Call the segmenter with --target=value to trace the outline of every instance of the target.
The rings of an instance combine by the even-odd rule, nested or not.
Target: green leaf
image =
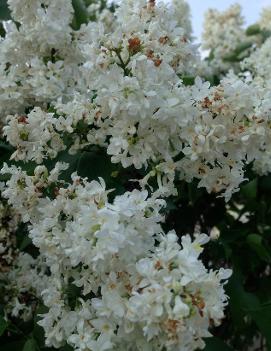
[[[264,336],[269,346],[269,351],[271,347],[271,306],[266,307],[266,306],[263,307],[254,311],[250,311],[250,313],[252,317],[256,323],[261,332]]]
[[[58,350],[62,351],[73,351],[74,350],[70,345],[66,345],[64,346]]]
[[[214,49],[213,48],[210,52],[209,57],[208,55],[207,61],[212,61],[215,57],[214,53]]]
[[[244,42],[238,45],[235,50],[235,54],[238,55],[239,55],[244,51],[251,47],[252,44],[249,40],[248,42]]]
[[[244,42],[240,44],[239,44],[234,51],[229,54],[225,55],[223,58],[224,61],[229,62],[239,62],[244,58],[239,56],[244,53],[244,51],[251,47],[252,45],[252,43],[250,42]]]
[[[5,37],[6,32],[5,31],[4,27],[3,22],[0,21],[0,35],[1,37]]]
[[[247,326],[246,321],[247,320],[246,316],[249,315],[251,316],[249,310],[258,310],[261,306],[260,302],[257,296],[254,294],[246,292],[242,284],[243,280],[243,276],[238,272],[238,268],[236,268],[226,287],[226,292],[229,297],[229,302],[231,314],[231,317],[234,323],[236,330],[239,332],[246,330]]]
[[[114,170],[114,166],[110,161],[110,159],[106,157],[107,156],[102,153],[93,151],[87,151],[82,154],[78,163],[77,171],[80,176],[89,178],[89,180],[97,180],[98,178],[99,177],[108,178],[113,171]]]
[[[65,292],[65,293],[67,296],[68,303],[71,309],[75,309],[77,303],[78,297],[79,297],[81,292],[81,288],[74,285],[75,284],[70,283],[67,288]]]
[[[0,149],[9,150],[11,149],[10,145],[6,143],[2,140],[0,140]]]
[[[264,176],[259,179],[259,185],[261,189],[265,192],[270,192],[271,194],[271,176],[269,175],[265,176]]]
[[[83,152],[78,163],[77,170],[78,175],[82,177],[87,177],[89,181],[94,180],[98,180],[99,177],[102,177],[105,181],[108,189],[116,189],[117,193],[121,193],[123,189],[121,183],[121,179],[119,175],[119,166],[111,163],[110,157],[107,155],[105,151],[101,149],[102,150],[96,150]]]
[[[72,4],[74,9],[74,18],[73,25],[74,29],[79,29],[83,23],[87,23],[89,20],[88,16],[87,9],[83,0],[72,0]]]
[[[1,343],[1,351],[21,351],[22,349],[24,344],[24,340],[21,339],[21,340],[16,341],[12,341],[4,344],[3,346]]]
[[[49,347],[44,348],[44,351],[74,351],[74,347],[73,349],[70,345],[65,344],[67,345],[61,347],[57,349],[53,348],[47,348]]]
[[[255,179],[246,184],[241,187],[241,194],[242,194],[248,199],[255,199],[257,195],[257,193],[258,181],[256,177]]]
[[[75,172],[77,169],[78,163],[80,158],[80,154],[71,155],[66,151],[62,151],[64,152],[59,153],[57,159],[56,159],[52,161],[51,160],[47,163],[45,163],[48,168],[48,169],[52,169],[55,165],[55,161],[67,163],[69,166],[70,167],[66,170],[62,172],[61,171],[60,179],[70,182],[71,178],[71,174]]]
[[[262,30],[261,33],[263,40],[264,41],[268,39],[271,35],[271,31],[269,30]]]
[[[258,24],[254,24],[250,26],[246,29],[246,35],[250,36],[260,34],[261,30],[260,26]]]
[[[5,331],[6,330],[8,326],[8,322],[5,320],[3,316],[0,316],[0,336],[2,336]]]
[[[1,0],[0,3],[0,20],[9,20],[10,18],[10,11],[8,7],[7,2],[6,0]]]
[[[230,62],[239,62],[239,60],[236,54],[237,53],[230,53],[232,54],[228,54],[224,56],[223,57],[223,61]]]
[[[23,349],[23,351],[34,351],[38,350],[36,341],[32,338],[30,339],[28,339],[25,343]]]
[[[231,316],[231,318],[235,326],[235,327],[238,331],[243,329],[245,325],[244,318],[244,312],[240,303],[240,300],[242,300],[242,296],[244,292],[243,289],[241,282],[241,275],[235,272],[229,280],[229,281],[226,287],[226,292],[230,299],[229,300],[229,304]]]
[[[198,184],[194,181],[195,182],[188,183],[188,193],[189,199],[191,203],[191,204],[195,204],[195,202],[201,197],[203,193],[203,189],[199,188],[198,189]]]
[[[271,255],[270,253],[263,244],[262,242],[263,240],[262,236],[261,236],[257,234],[249,234],[247,238],[247,242],[251,249],[256,252],[260,259],[261,259],[269,263],[271,262]]]
[[[191,76],[182,76],[179,78],[181,78],[183,83],[185,86],[189,86],[194,85],[195,79],[195,77]]]
[[[239,273],[235,273],[231,278],[229,283],[227,287],[227,292],[230,298],[231,309],[235,314],[239,314],[242,321],[245,315],[249,315],[254,321],[262,334],[266,339],[271,348],[271,332],[270,334],[271,326],[271,305],[267,303],[261,304],[257,296],[251,293],[245,291],[242,285],[242,278]]]
[[[205,340],[206,344],[206,347],[203,349],[206,351],[233,351],[232,348],[231,348],[220,339],[216,337],[215,337]]]
[[[25,236],[22,241],[19,248],[20,250],[21,251],[22,251],[32,243],[32,240],[27,236]]]

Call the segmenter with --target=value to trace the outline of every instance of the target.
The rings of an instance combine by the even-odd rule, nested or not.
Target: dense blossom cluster
[[[33,316],[36,310],[41,293],[48,285],[48,279],[46,274],[47,266],[43,263],[41,255],[36,260],[30,255],[26,253],[19,253],[13,261],[9,271],[4,275],[0,276],[1,279],[5,284],[3,292],[5,307],[5,314],[7,319],[12,318],[18,318],[24,321],[29,321]]]
[[[263,44],[262,46],[258,48],[247,58],[242,62],[242,65],[244,69],[249,69],[252,73],[254,78],[257,82],[257,84],[261,85],[267,88],[270,86],[271,73],[269,68],[270,58],[271,39],[269,37]]]
[[[262,9],[262,11],[261,16],[259,22],[260,27],[264,29],[269,30],[271,29],[271,21],[270,23],[271,17],[271,7],[266,7]]]
[[[46,288],[46,277],[43,271],[30,273],[26,281],[16,269],[12,274],[19,277],[19,286],[25,287],[42,297],[49,310],[38,323],[44,327],[47,345],[59,347],[67,340],[77,350],[138,349],[161,350],[165,347],[170,350],[190,350],[205,346],[202,337],[209,336],[208,328],[210,320],[216,325],[220,322],[227,299],[223,289],[223,281],[229,277],[231,270],[208,271],[197,257],[203,251],[201,246],[209,240],[207,235],[197,235],[193,241],[189,235],[182,237],[181,246],[175,232],[164,233],[160,224],[162,220],[161,209],[165,204],[164,200],[148,197],[147,191],[135,190],[116,197],[112,203],[108,203],[108,192],[102,179],[90,183],[73,173],[71,184],[64,188],[58,183],[55,169],[49,177],[46,167],[38,166],[34,173],[39,175],[39,182],[36,176],[27,176],[23,171],[5,166],[3,172],[13,173],[4,194],[17,209],[25,221],[30,221],[29,234],[50,269]],[[56,195],[51,199],[42,195],[43,191],[53,179],[58,185]],[[79,289],[71,306],[69,299],[69,290],[72,286]],[[28,257],[22,256],[23,266],[30,264]],[[39,286],[31,286],[30,282],[35,274],[39,277],[33,281]],[[16,311],[12,310],[13,315],[21,307],[16,304]],[[19,196],[27,192],[28,198]]]
[[[156,6],[151,2],[144,6],[145,1],[133,3],[126,2],[117,10],[115,30],[109,33],[104,32],[100,22],[83,27],[77,41],[73,43],[81,53],[78,57],[84,57],[84,65],[77,65],[77,76],[82,78],[73,89],[74,97],[57,99],[58,95],[54,93],[55,100],[53,113],[36,106],[28,115],[17,114],[8,116],[9,124],[3,129],[8,141],[17,149],[13,155],[16,160],[32,160],[40,163],[48,157],[55,157],[59,151],[68,148],[71,153],[90,145],[106,146],[113,163],[121,162],[123,167],[134,166],[138,168],[149,167],[150,171],[141,184],[145,185],[150,177],[155,176],[158,180],[160,194],[175,194],[174,181],[177,173],[179,178],[189,180],[195,178],[200,180],[199,186],[205,187],[208,191],[223,192],[227,200],[239,188],[239,184],[244,180],[244,165],[257,159],[257,169],[267,162],[261,159],[262,151],[268,149],[269,137],[269,93],[255,82],[231,75],[220,82],[219,86],[213,87],[197,78],[195,84],[190,87],[183,85],[178,75],[195,72],[197,59],[195,49],[164,5]],[[232,19],[231,12],[223,17]],[[69,143],[65,145],[64,141],[68,135]],[[229,38],[221,43],[231,41]]]
[[[26,159],[40,163],[48,157],[53,157],[64,148],[69,147],[72,152],[92,144],[105,145],[112,162],[121,162],[123,167],[133,165],[137,168],[153,165],[151,170],[142,182],[152,176],[160,177],[159,194],[175,193],[174,182],[177,171],[180,177],[189,181],[195,178],[200,180],[199,186],[204,187],[210,192],[223,192],[226,199],[230,198],[232,193],[238,190],[240,184],[244,179],[244,165],[255,160],[260,173],[265,173],[265,162],[266,150],[270,144],[270,91],[250,80],[242,80],[231,74],[215,87],[210,87],[209,83],[203,83],[198,77],[193,87],[186,87],[177,82],[166,90],[163,84],[163,90],[142,90],[136,77],[124,77],[121,67],[113,66],[108,77],[104,77],[99,88],[102,93],[97,95],[94,102],[86,101],[74,101],[66,104],[58,103],[56,107],[57,113],[44,112],[39,108],[35,108],[26,116],[9,116],[10,123],[3,129],[7,139],[16,149],[12,157],[18,160]],[[155,74],[156,67],[152,64],[142,77],[147,80],[148,74]],[[65,134],[71,135],[72,145],[64,146]],[[81,120],[85,126],[85,131],[79,135],[77,127]],[[148,84],[154,84],[153,80],[149,80]],[[181,159],[174,161],[181,154]]]
[[[209,238],[205,233],[178,237],[174,231],[165,232],[163,228],[163,214],[167,196],[178,194],[177,180],[197,181],[198,185],[229,200],[245,179],[246,166],[251,164],[257,173],[266,174],[271,171],[271,99],[268,61],[270,57],[270,38],[261,46],[258,41],[246,54],[252,54],[228,73],[231,64],[225,59],[246,39],[239,7],[235,5],[223,14],[211,10],[207,15],[203,48],[210,50],[212,59],[208,64],[202,62],[197,45],[193,44],[189,8],[185,1],[174,0],[170,6],[151,0],[123,0],[113,15],[107,7],[100,12],[98,4],[90,5],[86,11],[93,20],[76,30],[72,28],[73,8],[71,0],[8,0],[13,20],[5,23],[5,35],[0,41],[0,119],[4,126],[1,132],[14,150],[10,160],[37,164],[31,172],[16,164],[4,164],[0,174],[10,177],[1,189],[4,201],[0,206],[0,220],[5,221],[8,211],[14,213],[8,227],[0,228],[0,253],[11,267],[4,272],[7,283],[6,315],[29,320],[38,302],[42,301],[49,311],[42,315],[39,324],[44,328],[47,346],[59,347],[66,342],[76,350],[187,351],[205,348],[204,338],[210,336],[209,328],[220,324],[227,299],[223,287],[232,272],[228,269],[207,270],[199,257]],[[112,162],[141,171],[142,177],[137,177],[138,188],[114,197],[102,178],[91,181],[74,172],[67,183],[61,175],[70,165],[57,161],[61,151],[78,156],[85,150],[97,146],[105,149]],[[12,236],[20,219],[28,229],[28,235],[39,252],[37,259],[26,253],[9,253],[14,245]],[[210,73],[217,75],[228,72],[215,86],[203,78]],[[197,77],[190,85],[185,84],[187,76]]]
[[[212,67],[216,74],[224,73],[233,68],[233,64],[224,60],[226,58],[245,40],[245,32],[243,27],[244,21],[241,15],[241,9],[240,5],[236,4],[229,7],[226,11],[222,12],[212,9],[208,10],[205,15],[205,22],[202,48],[210,51],[213,58],[212,63]]]
[[[1,79],[0,88],[0,114],[1,118],[5,118],[6,114],[10,112],[24,112],[26,107],[45,104],[45,106],[56,98],[71,94],[78,78],[76,69],[80,60],[80,54],[73,45],[72,36],[72,32],[70,25],[73,9],[70,1],[61,1],[12,1],[8,1],[14,21],[20,24],[19,26],[13,22],[9,21],[4,24],[6,33],[4,38],[0,39],[0,75]]]

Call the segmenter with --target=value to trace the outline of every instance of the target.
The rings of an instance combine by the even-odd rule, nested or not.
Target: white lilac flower
[[[106,190],[103,183],[94,182],[89,183],[73,175],[74,184],[66,189],[60,188],[55,200],[47,201],[46,206],[41,200],[39,208],[40,218],[33,218],[30,233],[33,242],[40,250],[51,269],[51,273],[58,281],[55,293],[50,289],[44,290],[42,294],[45,305],[50,308],[40,323],[45,329],[48,346],[59,346],[65,339],[79,351],[89,346],[95,349],[109,350],[118,345],[126,345],[127,349],[148,343],[151,350],[155,350],[158,345],[176,350],[181,347],[192,350],[204,345],[202,338],[210,335],[208,329],[210,318],[218,325],[223,316],[223,310],[227,300],[224,293],[222,280],[226,280],[231,272],[208,272],[198,257],[203,250],[201,246],[209,240],[206,235],[197,236],[193,242],[189,236],[183,236],[181,246],[177,242],[177,236],[173,231],[165,236],[159,223],[162,219],[159,213],[163,201],[148,198],[146,192],[135,191],[116,197],[112,204],[108,203]],[[83,292],[74,309],[68,304],[65,292],[67,281],[60,276],[69,276],[77,287],[83,288]],[[71,313],[72,319],[69,327],[62,324]],[[101,295],[91,299],[87,297],[90,292],[95,295],[99,291]],[[154,237],[160,244],[155,246]]]
[[[270,22],[271,20],[271,7],[269,6],[267,7],[265,7],[262,9],[260,18],[258,22],[261,28],[266,30],[270,30],[271,28]]]
[[[255,51],[247,58],[242,62],[242,67],[247,70],[251,71],[254,78],[258,84],[260,84],[270,86],[271,75],[270,74],[270,54],[271,42],[271,38],[268,38],[263,44],[261,47],[255,49]]]
[[[26,108],[38,104],[51,102],[64,95],[73,93],[71,87],[75,85],[78,77],[78,64],[80,64],[80,53],[76,48],[72,40],[72,30],[70,26],[73,14],[73,10],[71,1],[59,1],[23,0],[25,1],[9,0],[8,4],[10,8],[12,17],[20,26],[16,26],[14,22],[9,21],[4,24],[5,30],[5,37],[0,39],[0,75],[1,79],[0,88],[0,99],[1,103],[0,114],[0,118],[4,119],[6,114],[24,113]]]
[[[204,28],[202,39],[202,49],[210,51],[212,58],[210,64],[215,74],[219,74],[222,72],[226,72],[235,66],[232,62],[225,61],[225,57],[232,55],[238,46],[246,40],[245,31],[243,27],[244,21],[241,15],[241,6],[238,4],[234,4],[226,10],[221,12],[217,10],[213,9],[208,10],[205,15]],[[238,71],[238,66],[235,65]]]
[[[147,191],[134,190],[115,197],[112,203],[108,201],[108,191],[103,180],[89,182],[73,173],[72,184],[65,187],[57,178],[64,165],[57,165],[51,175],[43,165],[36,168],[34,176],[28,176],[19,169],[4,167],[4,173],[13,173],[3,194],[29,224],[29,235],[34,245],[39,249],[43,266],[47,268],[49,274],[39,268],[32,273],[39,276],[34,279],[32,275],[24,278],[23,262],[18,265],[21,291],[30,292],[42,300],[49,310],[43,315],[39,324],[45,329],[46,345],[59,347],[66,341],[77,350],[84,351],[86,347],[96,350],[112,350],[119,347],[135,350],[146,344],[153,351],[160,347],[170,350],[193,350],[204,345],[202,338],[209,336],[210,319],[216,324],[220,323],[227,300],[223,287],[225,281],[230,276],[230,271],[208,271],[199,258],[203,246],[209,239],[206,235],[197,235],[193,241],[189,235],[182,237],[180,245],[175,232],[164,233],[161,224],[163,217],[160,212],[166,201],[148,195]],[[18,299],[9,313],[16,315],[24,314],[24,319],[31,315],[31,308],[27,309]],[[51,182],[57,184],[57,191],[50,197],[44,195],[40,190]],[[76,287],[79,289],[77,295],[71,295],[70,290]],[[18,189],[18,182],[21,178],[23,181]],[[27,204],[28,216],[24,213]],[[76,300],[72,304],[70,295]],[[22,196],[23,191],[29,195]],[[13,275],[18,273],[14,270]]]
[[[57,153],[64,149],[63,141],[61,140],[59,135],[55,131],[56,120],[53,113],[46,113],[37,107],[30,112],[27,116],[22,115],[8,116],[9,124],[3,128],[4,134],[10,144],[16,147],[16,150],[11,157],[12,159],[19,160],[31,160],[37,163],[41,163],[44,157],[55,157]]]
[[[38,300],[41,296],[41,292],[45,289],[49,281],[49,279],[46,273],[47,267],[44,263],[42,256],[35,259],[30,255],[26,253],[19,253],[13,261],[11,268],[5,275],[1,274],[1,278],[5,283],[4,291],[6,295],[6,298],[4,311],[7,318],[12,317],[16,317],[26,321],[32,318],[37,306]]]
[[[171,8],[161,4],[124,1],[116,12],[116,24],[112,32],[104,32],[102,23],[98,22],[83,26],[74,36],[73,44],[80,53],[77,61],[71,56],[64,55],[71,62],[75,61],[75,66],[64,76],[69,76],[69,88],[62,79],[54,78],[63,85],[58,94],[53,90],[54,100],[53,105],[57,115],[37,107],[27,114],[15,114],[9,117],[9,123],[4,129],[7,140],[17,148],[13,156],[16,160],[33,160],[41,163],[44,158],[55,157],[57,153],[66,147],[63,142],[66,134],[70,134],[71,144],[68,151],[73,154],[91,144],[106,147],[113,163],[121,163],[123,167],[133,166],[139,168],[152,166],[150,173],[141,182],[142,186],[151,177],[157,177],[158,196],[176,194],[177,190],[174,185],[176,174],[189,181],[195,178],[209,191],[223,192],[228,200],[244,179],[244,170],[245,164],[259,158],[263,151],[268,149],[269,135],[267,93],[256,82],[238,78],[231,74],[216,87],[210,87],[209,83],[197,78],[191,87],[184,86],[177,74],[191,73],[192,65],[197,64],[197,51],[185,36],[183,30],[172,16]],[[211,13],[229,28],[228,20],[232,26],[242,25],[239,15],[240,7],[234,7],[224,14]],[[69,66],[65,60],[58,60],[54,63],[50,62],[47,66],[59,65],[58,70]],[[33,70],[38,61],[36,56],[32,60],[28,70]],[[40,96],[44,98],[49,89],[40,81],[39,87],[45,87],[46,92],[41,91]],[[40,102],[37,96],[38,90],[32,85],[36,102]],[[78,79],[76,87],[71,82],[75,74]],[[9,45],[8,34],[3,41],[3,45]],[[183,155],[182,159],[176,163],[174,159]],[[78,129],[80,124],[84,126],[83,133]],[[72,97],[67,91],[72,88]],[[32,73],[36,78],[38,70]],[[47,96],[46,101],[53,100]],[[48,4],[47,12],[52,5]]]
[[[32,176],[27,175],[26,171],[24,171],[19,167],[14,166],[16,165],[9,166],[5,163],[1,170],[1,174],[10,175],[10,179],[6,182],[6,186],[2,194],[2,195],[15,210],[17,215],[21,216],[22,221],[26,222],[38,215],[38,210],[36,207],[43,194],[44,189],[56,181],[60,173],[67,168],[67,164],[61,163],[56,163],[55,167],[51,171],[48,178],[48,169],[44,166],[37,166],[34,171],[34,175]]]

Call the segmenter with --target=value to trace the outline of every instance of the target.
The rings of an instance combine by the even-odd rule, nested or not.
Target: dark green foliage
[[[0,316],[0,336],[2,336],[7,328],[8,324],[3,317],[4,316]]]
[[[10,13],[9,9],[7,5],[7,1],[5,0],[1,0],[0,3],[0,20],[3,21],[1,20],[6,20],[10,19]]]
[[[208,351],[232,351],[233,349],[231,348],[220,339],[215,337],[207,340],[206,341],[206,346],[205,350]]]
[[[248,42],[250,41],[242,43],[232,52],[232,53],[223,57],[223,60],[227,62],[239,62],[243,60],[248,54],[247,50],[252,47],[252,42]]]
[[[183,76],[181,77],[180,77],[184,85],[189,86],[189,85],[193,85],[195,80],[195,77],[191,76]]]
[[[87,14],[85,2],[82,0],[72,0],[72,2],[74,10],[74,16],[73,25],[74,29],[79,29],[82,24],[88,22],[88,16]]]
[[[261,30],[260,26],[258,24],[254,24],[254,25],[249,26],[246,31],[246,35],[249,36],[260,34]]]

